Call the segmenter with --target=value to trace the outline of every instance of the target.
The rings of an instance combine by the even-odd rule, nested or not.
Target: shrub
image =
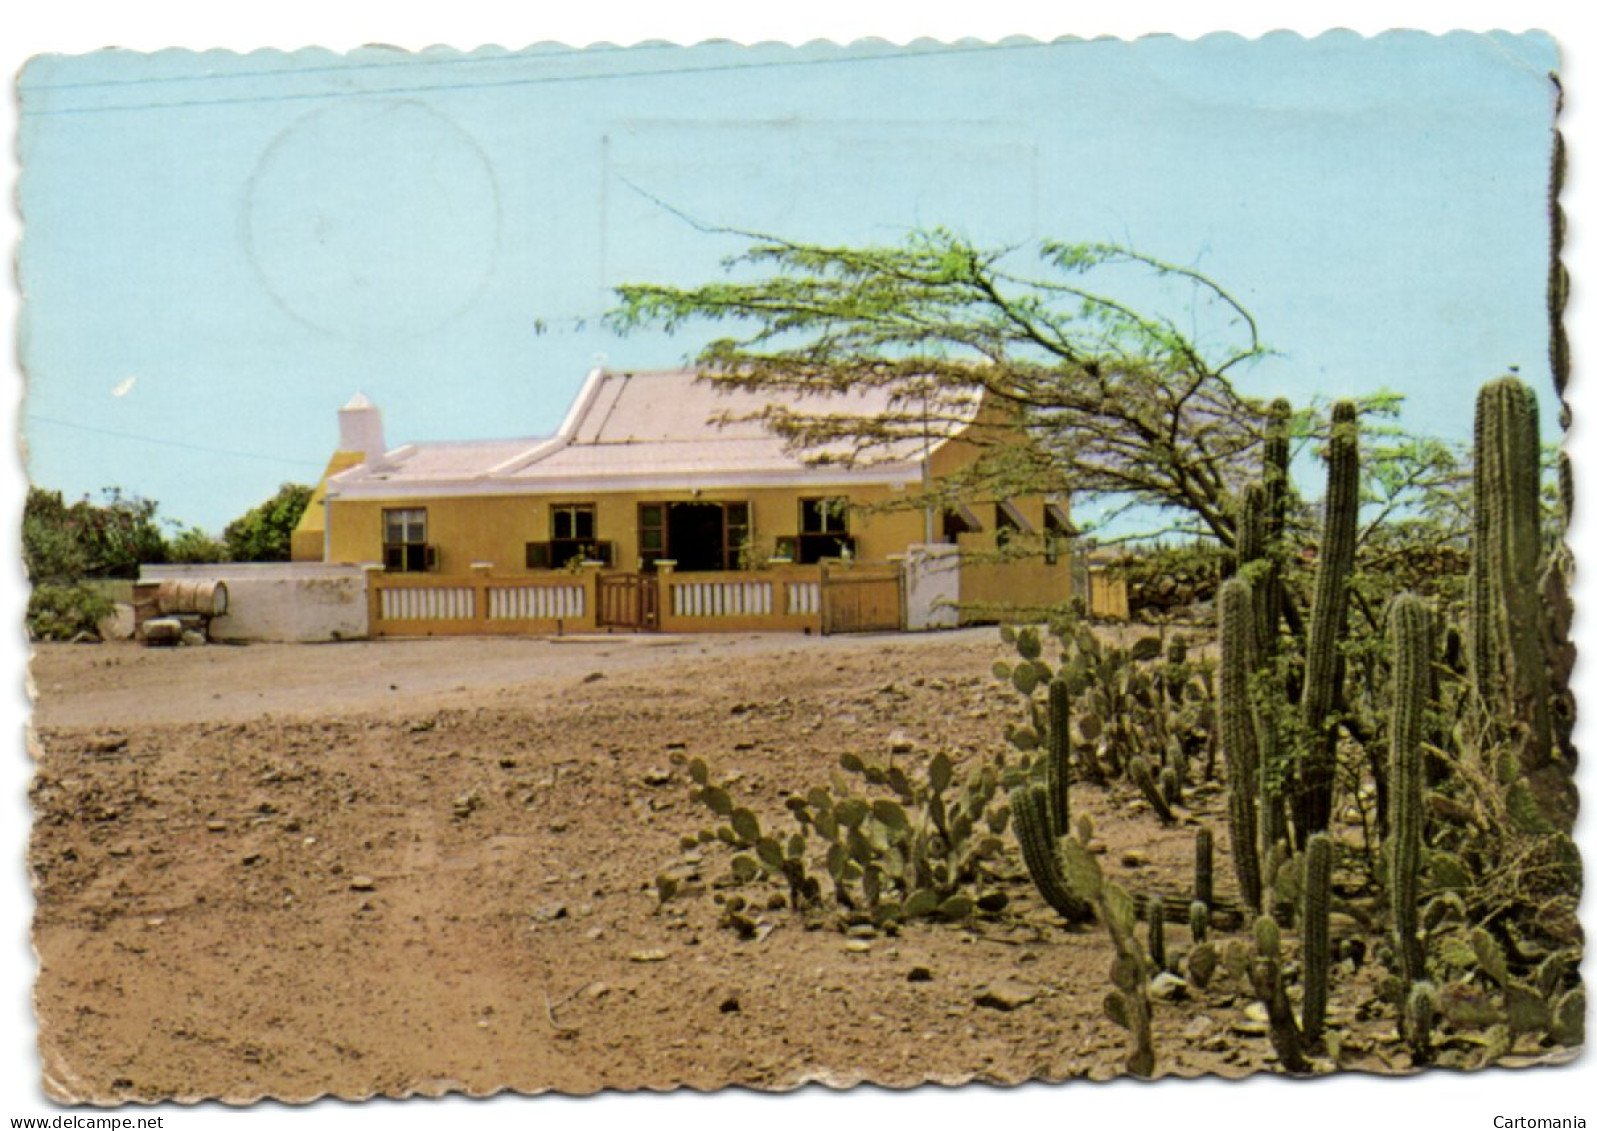
[[[35,586],[30,596],[26,616],[30,638],[36,640],[71,640],[85,633],[98,638],[100,634],[100,623],[114,612],[114,603],[90,583],[77,582],[70,584],[42,583]]]

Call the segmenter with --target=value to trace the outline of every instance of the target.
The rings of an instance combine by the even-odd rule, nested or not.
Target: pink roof
[[[454,487],[472,490],[543,490],[580,485],[587,489],[623,489],[677,479],[705,486],[715,482],[910,482],[918,479],[925,446],[919,439],[901,441],[863,457],[856,467],[814,465],[818,457],[846,455],[847,447],[795,450],[753,417],[774,403],[805,415],[878,416],[893,410],[889,389],[798,396],[720,388],[700,378],[696,370],[591,373],[558,434],[553,438],[413,444],[395,450],[334,477],[338,494],[380,494],[402,487]]]

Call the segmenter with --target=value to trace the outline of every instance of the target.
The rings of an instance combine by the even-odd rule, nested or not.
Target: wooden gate
[[[841,567],[825,566],[821,575],[821,630],[824,635],[853,632],[902,631],[904,624],[904,603],[902,574],[898,567]]]
[[[656,631],[659,627],[659,590],[657,577],[651,574],[633,573],[606,573],[599,576],[597,591],[597,626],[603,629],[625,629],[633,631]]]

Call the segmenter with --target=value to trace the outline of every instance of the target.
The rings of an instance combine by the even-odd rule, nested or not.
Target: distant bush
[[[167,544],[167,561],[178,564],[201,564],[226,562],[231,560],[231,553],[225,541],[211,536],[202,529],[195,527],[180,528],[178,532]]]
[[[101,622],[115,611],[115,604],[93,585],[83,582],[60,584],[47,582],[34,585],[27,608],[26,621],[30,638],[37,640],[72,640],[85,633],[99,638]]]
[[[309,501],[314,489],[304,485],[284,483],[272,498],[247,512],[226,527],[223,536],[231,560],[243,562],[289,561],[291,557],[292,535]]]
[[[104,503],[97,505],[85,498],[68,505],[60,492],[34,487],[29,490],[24,510],[23,547],[26,568],[32,582],[66,584],[85,578],[135,578],[142,563],[159,563],[166,560],[166,546],[155,517],[156,503],[110,489],[103,493]]]

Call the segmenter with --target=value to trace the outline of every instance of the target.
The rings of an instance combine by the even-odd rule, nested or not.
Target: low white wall
[[[196,579],[225,581],[228,591],[228,613],[211,621],[211,638],[223,641],[319,642],[365,638],[369,632],[366,575],[360,566],[327,565],[319,563],[228,564],[147,566],[141,570],[141,581]]]
[[[959,618],[958,604],[960,596],[960,556],[958,546],[950,544],[916,544],[910,546],[904,556],[906,629],[913,631],[958,627]]]

